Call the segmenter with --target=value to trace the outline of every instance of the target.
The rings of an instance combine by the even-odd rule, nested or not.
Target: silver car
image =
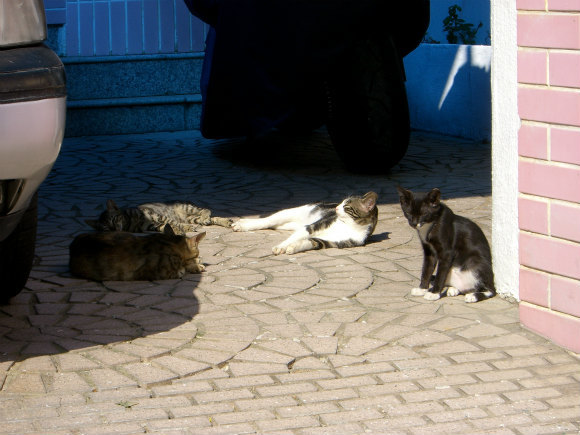
[[[47,32],[43,0],[0,0],[0,303],[6,302],[21,291],[27,281],[33,263],[36,238],[37,214],[37,190],[48,175],[59,153],[64,134],[66,106],[66,92],[64,66],[58,56],[44,44]]]

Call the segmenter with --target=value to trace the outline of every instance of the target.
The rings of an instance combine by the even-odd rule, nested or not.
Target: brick
[[[550,206],[550,232],[552,236],[562,238],[576,242],[580,242],[580,205],[571,206],[566,204],[552,203]]]
[[[323,390],[330,390],[340,388],[357,387],[369,385],[373,385],[378,384],[376,380],[369,376],[360,376],[356,377],[352,377],[340,379],[326,380],[321,380],[317,381],[317,382]]]
[[[520,197],[518,200],[518,221],[520,229],[545,235],[549,234],[548,219],[548,202],[544,200],[535,199],[527,197]]]
[[[268,410],[254,410],[250,411],[237,411],[228,413],[218,414],[214,414],[211,419],[220,425],[225,424],[233,424],[247,422],[252,422],[258,420],[265,420],[275,418],[274,414]]]
[[[544,50],[536,50],[532,51],[519,49],[517,55],[517,78],[519,83],[537,84],[544,85],[548,85],[548,53]]]
[[[235,403],[238,409],[244,411],[262,409],[268,409],[272,410],[279,407],[288,406],[296,406],[299,402],[291,396],[275,396],[271,397],[262,399],[242,400],[236,400]]]
[[[518,46],[551,48],[574,49],[580,49],[580,21],[578,16],[569,14],[533,14],[519,13],[517,19],[517,40]]]
[[[527,389],[522,391],[507,392],[503,394],[509,399],[513,401],[532,400],[539,399],[543,399],[557,397],[561,396],[560,392],[553,388],[539,388],[535,389]]]
[[[336,372],[340,374],[343,377],[357,376],[365,374],[370,374],[390,372],[394,371],[393,366],[387,362],[380,362],[374,363],[370,362],[372,363],[358,364],[336,368]]]
[[[181,418],[201,416],[220,413],[234,412],[234,407],[231,403],[219,402],[215,403],[208,404],[202,405],[195,405],[186,407],[174,408],[171,409],[171,413],[174,418]]]
[[[359,408],[354,410],[348,411],[343,411],[331,414],[323,414],[319,416],[322,421],[325,425],[333,424],[348,423],[369,420],[377,419],[382,417],[383,415],[381,412],[375,409],[365,408]]]
[[[386,416],[380,419],[362,422],[368,429],[371,433],[379,433],[406,434],[409,427],[425,426],[426,422],[424,419],[419,416],[407,415],[398,417]],[[402,429],[399,431],[396,429]]]
[[[458,410],[451,411],[447,411],[430,414],[426,414],[433,422],[438,423],[448,422],[462,420],[469,420],[479,418],[483,418],[488,417],[488,414],[483,410],[479,408],[466,408]]]
[[[479,395],[493,393],[504,393],[510,391],[517,390],[519,386],[517,386],[511,382],[504,380],[501,381],[480,383],[471,385],[462,386],[461,388],[466,394],[471,395]]]
[[[580,317],[580,281],[561,278],[556,276],[552,276],[551,279],[550,305],[553,310],[559,311],[576,317]],[[580,222],[580,215],[578,222]]]
[[[516,426],[533,423],[533,421],[528,415],[522,414],[515,414],[511,415],[506,415],[499,417],[491,417],[472,420],[471,423],[478,428],[485,429],[490,429],[497,428],[503,426]]]
[[[334,401],[355,398],[360,396],[352,389],[348,388],[346,389],[342,389],[327,391],[323,391],[307,393],[304,393],[297,395],[298,399],[305,403],[309,403],[330,401]]]
[[[541,237],[526,233],[520,233],[519,240],[519,250],[520,264],[529,268],[541,270],[576,279],[580,279],[580,264],[577,259],[580,258],[580,244],[560,240],[546,237]]]
[[[224,401],[229,401],[247,398],[253,398],[254,394],[247,389],[240,389],[238,390],[215,391],[209,392],[205,392],[193,394],[194,399],[199,403],[217,402]]]
[[[576,52],[551,52],[549,56],[549,69],[550,85],[576,88],[580,88],[580,54]]]
[[[440,388],[432,390],[426,390],[400,394],[407,403],[422,402],[434,400],[439,400],[453,398],[460,396],[460,393],[456,390],[449,387],[444,388]]]
[[[552,89],[539,87],[519,86],[518,91],[518,109],[521,120],[536,121],[563,125],[576,126],[580,126],[580,93],[575,92],[561,88]],[[541,105],[537,103],[541,101]]]
[[[520,156],[528,157],[545,160],[548,160],[548,131],[547,127],[523,123],[520,128],[518,135],[518,152]]]
[[[444,376],[439,376],[434,378],[422,379],[415,381],[420,384],[423,388],[428,389],[442,389],[451,386],[458,385],[469,384],[477,382],[476,378],[472,375],[464,374],[458,374],[454,375]]]
[[[580,0],[548,0],[548,9],[551,11],[565,11],[578,12],[580,9]]]
[[[146,426],[148,431],[167,430],[182,429],[184,430],[193,427],[198,428],[211,426],[210,419],[206,416],[201,416],[199,417],[195,417],[177,418],[157,420],[150,420],[144,421],[144,425]]]
[[[538,10],[543,11],[546,9],[546,5],[545,0],[516,0],[516,8],[519,10]]]
[[[518,382],[522,379],[529,378],[534,376],[530,371],[522,369],[515,369],[511,370],[507,370],[493,371],[474,374],[484,382],[488,382],[506,380],[517,380]]]
[[[535,400],[527,400],[519,402],[509,402],[507,403],[489,406],[487,408],[491,413],[497,416],[516,414],[524,412],[528,412],[535,411],[544,410],[548,408],[546,404],[542,402]]]
[[[534,414],[534,418],[541,422],[551,422],[559,420],[567,422],[572,421],[578,421],[578,415],[580,415],[580,407],[570,407],[568,408],[551,409],[544,411],[539,411]]]
[[[564,434],[577,432],[578,428],[571,423],[559,422],[560,423],[546,424],[538,424],[522,427],[523,426],[518,427],[518,432],[523,435],[527,435],[560,434]]]
[[[213,381],[219,389],[233,389],[243,387],[251,387],[256,386],[273,384],[275,382],[270,376],[264,375],[258,375],[254,376],[246,376],[238,378],[231,378],[217,379]]]
[[[391,396],[379,396],[366,398],[362,398],[350,399],[339,402],[341,406],[345,409],[350,410],[358,408],[367,408],[376,407],[381,409],[398,405],[402,402],[394,395]]]
[[[330,435],[334,434],[339,435],[358,435],[364,432],[364,429],[359,425],[355,423],[348,423],[350,424],[333,425],[325,426],[318,428],[309,428],[305,430],[304,435]]]
[[[408,404],[403,404],[388,408],[384,409],[385,413],[390,416],[413,415],[411,414],[419,415],[438,412],[442,412],[445,408],[441,404],[436,401],[429,402],[420,402]]]
[[[481,394],[468,397],[452,399],[448,399],[443,402],[452,409],[462,409],[492,405],[501,404],[505,402],[499,395],[495,394]]]
[[[277,386],[273,386],[257,387],[256,391],[263,397],[290,395],[307,392],[317,391],[317,387],[310,383],[299,383],[295,384],[289,384]]]
[[[547,307],[549,306],[549,293],[550,277],[543,273],[530,269],[520,268],[519,279],[520,298],[522,301],[526,301],[536,305]]]
[[[574,129],[551,128],[551,142],[550,146],[551,152],[550,158],[554,161],[580,165],[580,130]]]
[[[551,311],[522,302],[519,308],[521,321],[525,326],[542,335],[550,339],[556,343],[576,353],[580,353],[580,336],[577,334],[580,329],[580,319],[564,315],[560,315],[556,312]]]
[[[329,402],[322,402],[320,403],[306,404],[298,406],[280,407],[276,409],[277,414],[284,418],[287,418],[301,416],[315,416],[326,413],[335,413],[340,410],[337,405],[333,403]]]
[[[320,426],[317,419],[311,416],[303,416],[301,417],[297,417],[285,419],[279,419],[263,421],[258,421],[255,423],[261,431],[281,431],[283,430],[294,429],[316,427]]]

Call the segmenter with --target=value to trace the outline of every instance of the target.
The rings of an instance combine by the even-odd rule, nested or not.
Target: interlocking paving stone
[[[395,186],[399,184],[417,191],[440,187],[444,199],[455,212],[474,219],[491,238],[491,184],[490,145],[415,132],[407,156],[388,175],[368,176],[345,173],[325,133],[320,131],[307,138],[284,139],[277,136],[263,138],[284,155],[262,164],[247,142],[236,140],[208,141],[195,132],[99,137],[67,138],[55,167],[41,188],[36,261],[25,290],[8,305],[0,306],[0,434],[216,434],[268,433],[287,434],[411,434],[469,433],[510,434],[577,433],[580,429],[580,363],[577,357],[519,326],[517,304],[500,297],[474,304],[465,304],[462,298],[443,298],[432,303],[409,293],[418,284],[423,254],[418,239],[402,215]],[[379,223],[367,246],[274,256],[270,248],[284,239],[288,233],[270,230],[238,233],[222,227],[203,227],[207,234],[199,249],[207,272],[177,280],[153,282],[89,282],[68,274],[68,246],[74,236],[89,229],[83,220],[96,218],[110,197],[120,205],[177,199],[189,200],[212,210],[214,215],[234,218],[256,216],[319,200],[340,201],[345,195],[370,191],[379,193]]]

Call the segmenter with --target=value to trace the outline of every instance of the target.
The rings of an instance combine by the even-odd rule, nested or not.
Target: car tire
[[[8,238],[0,242],[0,303],[6,303],[11,298],[20,293],[27,281],[33,264],[35,248],[37,227],[37,192],[32,199],[19,224]]]
[[[410,137],[410,121],[403,66],[402,61],[391,38],[380,40],[370,37],[357,42],[350,54],[335,70],[340,72],[332,74],[327,83],[328,109],[327,128],[333,144],[340,158],[348,170],[359,173],[386,173],[403,158],[407,150]]]

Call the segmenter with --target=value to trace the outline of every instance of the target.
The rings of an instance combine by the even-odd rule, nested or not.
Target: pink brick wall
[[[517,0],[518,16],[518,110],[522,122],[519,134],[519,238],[520,284],[520,317],[523,324],[559,344],[580,353],[580,0]]]

